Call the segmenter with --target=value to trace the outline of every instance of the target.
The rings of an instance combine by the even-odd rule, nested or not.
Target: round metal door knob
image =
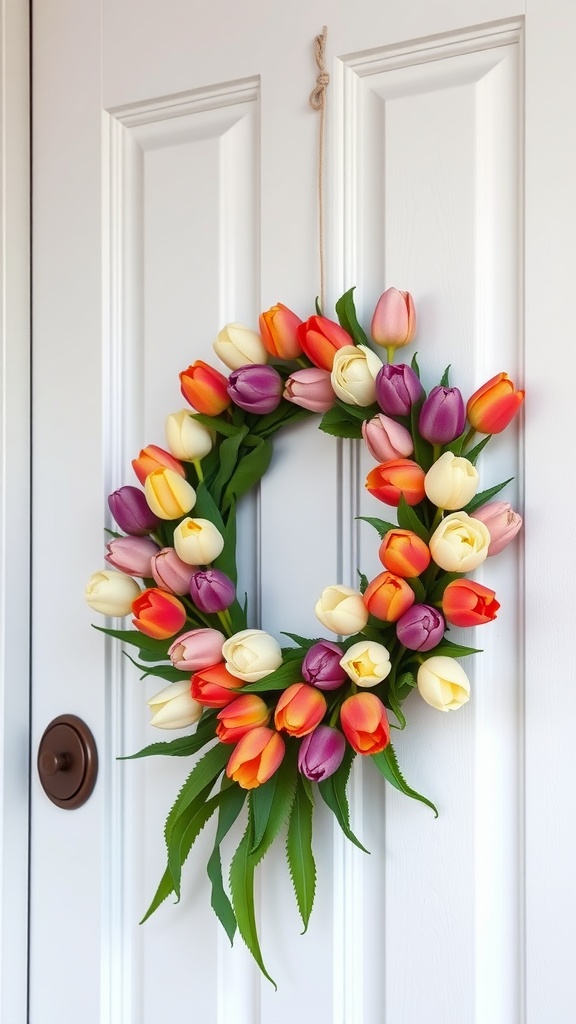
[[[37,760],[39,778],[46,795],[56,805],[66,809],[76,809],[85,803],[93,791],[97,776],[98,768],[97,750],[94,738],[88,726],[79,718],[73,715],[63,715],[54,719],[47,727],[40,741]]]

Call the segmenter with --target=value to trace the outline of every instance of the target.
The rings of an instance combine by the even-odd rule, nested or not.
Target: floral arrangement
[[[180,896],[182,867],[198,834],[213,815],[217,818],[214,847],[207,866],[213,909],[232,942],[237,928],[267,979],[257,933],[254,902],[254,871],[274,841],[282,834],[299,912],[306,930],[314,900],[316,871],[312,848],[313,808],[318,798],[330,807],[348,840],[365,849],[351,830],[346,789],[353,759],[361,755],[398,790],[437,809],[404,781],[390,740],[391,728],[405,728],[404,700],[416,689],[427,703],[444,712],[460,708],[470,697],[470,682],[459,659],[478,650],[449,640],[450,627],[472,627],[492,621],[500,608],[494,591],[469,576],[487,557],[498,554],[520,530],[521,518],[507,502],[491,500],[509,481],[480,490],[476,461],[492,436],[506,429],[525,398],[505,373],[499,373],[465,400],[446,370],[439,384],[425,393],[417,362],[394,364],[395,351],[412,341],[417,326],[412,295],[390,288],[380,297],[370,324],[371,345],[357,318],[352,288],[336,304],[336,321],[317,313],[304,321],[281,303],[260,315],[258,333],[236,322],[220,331],[213,346],[229,375],[198,359],[180,374],[181,391],[189,406],[166,417],[166,449],[151,443],[132,462],[140,487],[125,484],[109,496],[110,511],[121,533],[111,533],[105,558],[110,568],[92,575],[85,594],[91,609],[108,616],[132,616],[132,629],[97,628],[139,651],[135,663],[145,676],[158,676],[167,685],[148,701],[156,728],[190,730],[169,742],[154,743],[135,754],[197,757],[166,819],[167,867],[144,920],[170,895]],[[366,518],[380,537],[378,554],[384,570],[370,580],[360,572],[357,589],[335,582],[318,596],[314,614],[331,637],[307,638],[286,632],[289,645],[250,624],[236,590],[236,503],[265,474],[272,456],[272,434],[301,418],[321,415],[319,428],[338,437],[362,439],[376,463],[365,481],[370,495],[395,511],[395,518]],[[220,844],[243,813],[245,828],[224,883]]]

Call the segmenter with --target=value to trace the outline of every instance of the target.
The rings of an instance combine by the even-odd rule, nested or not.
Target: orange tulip
[[[370,582],[363,596],[364,602],[370,614],[383,621],[395,622],[411,607],[415,599],[414,592],[405,579],[388,572],[383,572]]]
[[[156,588],[147,588],[132,602],[132,610],[135,616],[132,620],[133,625],[144,634],[155,639],[165,639],[176,635],[182,628],[186,620],[186,611],[181,601],[173,595],[163,590]]]
[[[259,325],[261,337],[265,347],[269,354],[283,360],[290,360],[298,358],[303,351],[297,335],[297,328],[303,321],[287,307],[279,303],[259,316]]]
[[[271,715],[271,711],[262,698],[255,694],[242,694],[222,709],[217,716],[219,723],[215,732],[222,743],[236,743],[249,731],[255,728],[267,725]]]
[[[477,390],[469,399],[467,405],[467,420],[476,431],[487,434],[500,433],[508,425],[520,407],[524,399],[525,391],[516,389],[506,373],[499,373]]]
[[[222,708],[230,704],[237,695],[235,691],[241,688],[246,682],[229,673],[224,663],[220,663],[201,669],[191,677],[191,694],[195,700],[207,707]]]
[[[160,447],[154,445],[150,445],[141,450],[137,459],[132,460],[132,465],[139,481],[143,486],[148,475],[153,471],[159,469],[168,468],[185,478],[186,473],[181,463],[171,454]]]
[[[276,728],[280,731],[286,731],[290,736],[301,737],[313,731],[323,718],[327,708],[326,700],[321,691],[314,687],[303,682],[297,682],[288,687],[281,695],[276,707],[274,718]]]
[[[228,762],[226,769],[226,775],[245,789],[252,789],[264,783],[275,773],[283,759],[285,751],[284,742],[280,734],[271,729],[263,726],[251,730],[239,740]]]
[[[340,719],[343,731],[352,748],[359,754],[367,755],[380,752],[387,746],[390,740],[390,730],[385,707],[376,695],[368,692],[362,692],[351,696],[344,701],[340,710]]]
[[[182,394],[192,407],[202,414],[210,416],[217,416],[232,403],[227,390],[227,378],[213,367],[201,360],[197,360],[186,369],[179,374]]]
[[[500,607],[494,591],[474,581],[464,578],[449,583],[444,592],[442,600],[442,610],[447,621],[456,626],[463,627],[479,625],[494,620]]]
[[[425,495],[424,482],[425,472],[416,462],[406,459],[397,459],[379,465],[369,472],[366,479],[366,488],[374,496],[390,506],[398,507],[402,494],[408,505],[416,505],[424,499]]]
[[[379,558],[386,569],[400,577],[408,578],[419,576],[429,565],[431,557],[427,544],[416,534],[412,531],[399,528],[386,532],[379,549]]]
[[[336,351],[345,346],[350,346],[354,344],[353,339],[339,324],[321,316],[312,316],[297,328],[297,336],[302,349],[306,355],[317,367],[331,371]]]

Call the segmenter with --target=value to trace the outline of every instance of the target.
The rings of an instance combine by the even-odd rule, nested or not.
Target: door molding
[[[0,723],[0,1008],[1,1021],[27,1020],[29,772],[29,738],[30,546],[28,520],[30,507],[30,170],[29,0],[0,0],[0,347],[0,399],[2,407],[0,422]]]

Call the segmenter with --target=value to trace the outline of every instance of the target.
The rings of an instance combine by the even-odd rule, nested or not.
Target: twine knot
[[[330,80],[324,64],[324,53],[327,29],[325,25],[322,34],[315,37],[315,58],[319,71],[316,80],[316,84],[310,95],[310,105],[315,110],[322,110],[325,102],[325,92]]]

